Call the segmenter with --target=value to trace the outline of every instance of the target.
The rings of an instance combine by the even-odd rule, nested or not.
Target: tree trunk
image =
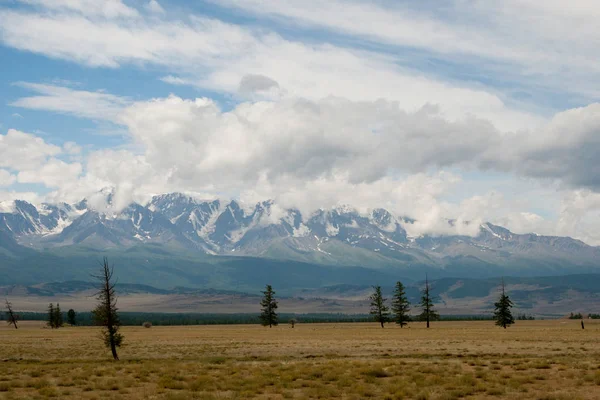
[[[119,359],[118,354],[117,356],[116,346],[113,339],[112,341],[111,339],[111,349],[114,360],[118,361]]]
[[[105,289],[106,295],[105,306],[105,310],[107,317],[107,327],[109,334],[109,339],[112,353],[114,360],[118,361],[119,359],[116,348],[114,327],[114,322],[112,316],[112,306],[113,300],[111,294],[110,276],[105,274]]]

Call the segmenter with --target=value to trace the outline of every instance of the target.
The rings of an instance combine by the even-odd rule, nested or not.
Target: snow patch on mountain
[[[208,217],[207,222],[197,230],[198,237],[208,240],[209,236],[215,231],[215,224],[222,212],[220,205],[221,203],[217,206],[213,206],[214,202],[213,201],[209,207],[210,211]]]
[[[326,232],[328,236],[336,236],[338,235],[340,230],[339,227],[335,226],[328,222],[326,225]]]
[[[351,223],[344,224],[343,226],[347,228],[355,229],[359,229],[360,227],[357,221],[353,219],[351,222]]]
[[[293,228],[293,232],[292,236],[297,238],[302,237],[306,237],[310,235],[310,228],[303,223],[299,223],[301,224],[297,227],[299,228]]]
[[[500,235],[493,231],[487,223],[483,224],[481,224],[481,228],[482,228],[491,234],[495,237],[500,238],[498,239],[504,240],[504,238]]]

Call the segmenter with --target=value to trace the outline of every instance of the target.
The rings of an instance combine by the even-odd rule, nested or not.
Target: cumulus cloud
[[[287,99],[275,102],[260,101],[243,103],[226,112],[221,111],[215,103],[208,99],[185,100],[175,96],[144,102],[138,102],[125,110],[120,117],[135,141],[145,149],[145,157],[152,165],[171,169],[171,178],[182,182],[219,176],[221,186],[227,185],[235,187],[256,183],[264,176],[270,181],[289,176],[299,179],[312,179],[342,175],[351,183],[379,180],[393,170],[420,172],[432,166],[443,167],[471,162],[493,146],[499,135],[488,122],[474,119],[463,122],[449,122],[442,118],[437,109],[428,107],[410,114],[400,109],[397,103],[383,101],[373,102],[352,102],[337,98],[329,98],[316,102],[299,99]]]
[[[46,143],[43,139],[33,135],[12,129],[9,129],[5,135],[0,135],[0,167],[17,170],[30,169],[32,170],[40,167],[48,157],[58,155],[61,151],[60,147]]]
[[[157,0],[150,0],[146,5],[146,7],[150,12],[158,14],[163,14],[165,11],[162,6],[161,6]]]
[[[558,232],[568,232],[571,236],[579,238],[587,242],[600,246],[600,232],[597,230],[600,225],[600,193],[589,191],[591,190],[577,190],[568,192],[564,196],[561,207],[560,214],[556,227]]]
[[[8,186],[12,185],[16,180],[16,177],[13,175],[8,171],[4,169],[0,169],[0,187]]]
[[[258,99],[262,98],[269,99],[277,98],[285,94],[285,93],[276,81],[264,75],[249,74],[243,76],[240,82],[238,91],[241,96],[253,99]]]
[[[34,170],[30,170],[20,171],[17,176],[19,183],[41,183],[50,188],[59,187],[78,178],[82,171],[82,166],[78,163],[69,163],[53,158]]]
[[[72,155],[76,155],[80,154],[82,150],[81,146],[77,145],[75,142],[70,141],[65,143],[64,142],[63,149],[66,154]]]
[[[14,200],[22,200],[27,201],[33,204],[39,204],[43,200],[43,196],[41,196],[37,193],[33,192],[12,191],[6,191],[0,190],[0,212],[12,212],[14,207]]]
[[[600,126],[600,104],[594,103],[585,107],[568,110],[557,114],[542,130],[528,137],[526,142],[519,144],[515,152],[518,159],[517,171],[523,174],[539,178],[558,179],[568,185],[576,188],[581,187],[589,188],[595,191],[600,191]]]

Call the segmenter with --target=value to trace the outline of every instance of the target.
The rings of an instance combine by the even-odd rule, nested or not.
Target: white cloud
[[[77,155],[81,153],[82,149],[81,147],[74,142],[69,141],[71,142],[67,142],[63,144],[63,149],[66,154],[73,155]]]
[[[162,81],[169,84],[176,85],[192,85],[192,82],[186,80],[176,76],[168,75],[169,76],[161,77],[160,80]]]
[[[9,171],[2,169],[0,169],[0,187],[10,186],[11,185],[16,181],[16,177],[9,172]]]
[[[596,191],[600,191],[600,135],[600,103],[594,103],[585,107],[569,110],[556,114],[546,126],[535,134],[528,136],[526,141],[515,147],[514,155],[518,160],[517,171],[526,175],[539,178],[557,179],[569,186],[590,188]],[[507,145],[505,150],[509,150]]]
[[[190,17],[189,22],[172,23],[171,21],[106,19],[98,20],[75,14],[65,13],[55,13],[49,14],[18,11],[0,10],[0,35],[5,43],[11,46],[56,58],[65,59],[96,67],[117,67],[125,63],[154,63],[171,67],[208,68],[217,61],[225,62],[232,57],[250,51],[255,46],[256,40],[249,32],[239,27],[208,18]]]
[[[47,143],[42,139],[33,135],[18,131],[13,129],[9,129],[5,136],[0,134],[0,167],[17,170],[38,168],[49,157],[58,155],[61,151],[60,147],[53,145]]]
[[[383,101],[355,103],[336,98],[330,98],[315,102],[298,99],[287,99],[275,102],[244,102],[228,112],[222,112],[215,103],[207,99],[185,100],[175,96],[168,98],[136,103],[124,111],[120,119],[128,128],[135,142],[144,148],[146,158],[152,165],[171,170],[172,179],[184,181],[219,176],[222,185],[226,183],[232,187],[251,184],[266,176],[271,181],[288,175],[302,180],[343,174],[349,182],[374,181],[385,176],[392,170],[421,172],[432,166],[442,167],[465,163],[470,164],[499,140],[500,136],[489,123],[473,119],[466,122],[449,122],[442,118],[435,108],[426,108],[413,113],[403,112],[397,104]]]
[[[94,119],[111,120],[115,120],[120,111],[130,102],[126,99],[101,92],[92,92],[80,90],[76,90],[66,87],[52,85],[22,82],[16,84],[39,94],[38,96],[27,97],[21,98],[11,103],[12,106],[38,110],[46,110],[73,115],[78,117]]]
[[[397,102],[404,110],[413,111],[429,104],[438,104],[444,114],[453,119],[461,119],[473,115],[489,119],[502,130],[515,130],[539,125],[544,119],[532,114],[507,107],[499,95],[485,88],[430,78],[419,72],[401,67],[396,58],[389,54],[334,46],[330,44],[313,44],[287,40],[274,33],[242,27],[213,19],[192,16],[187,20],[174,22],[167,20],[93,20],[81,15],[62,13],[50,14],[0,10],[0,35],[4,43],[17,48],[93,66],[116,67],[125,64],[151,63],[164,66],[175,73],[164,78],[166,82],[178,84],[192,82],[199,87],[236,95],[246,76],[263,76],[276,82],[287,94],[316,100],[332,95],[356,101],[373,101],[382,98]]]
[[[286,91],[282,89],[276,81],[266,76],[262,75],[249,74],[243,76],[239,85],[238,92],[242,97],[256,100],[261,99],[277,99],[286,95]]]
[[[111,18],[120,17],[136,17],[140,14],[134,9],[125,5],[121,0],[19,0],[21,2],[44,7],[45,8],[58,11],[73,11],[86,16]]]
[[[483,67],[524,83],[534,80],[547,86],[582,94],[591,98],[598,97],[598,89],[589,86],[587,82],[600,74],[600,69],[595,61],[598,50],[598,31],[593,28],[600,13],[600,6],[593,0],[578,0],[569,8],[560,1],[512,0],[493,2],[453,0],[442,4],[432,3],[427,7],[405,2],[376,2],[355,0],[349,1],[334,0],[325,2],[316,0],[265,1],[259,0],[219,0],[218,4],[237,8],[252,14],[271,18],[288,26],[292,24],[307,28],[324,28],[333,32],[373,43],[421,49],[452,62]]]
[[[13,200],[23,200],[29,202],[33,204],[38,204],[42,201],[42,197],[38,193],[32,192],[6,191],[0,190],[0,212],[12,212],[13,208]]]
[[[157,0],[150,0],[146,5],[146,7],[150,12],[158,14],[163,14],[165,11],[162,6],[161,6]]]
[[[563,201],[559,219],[556,225],[558,232],[566,232],[570,235],[585,241],[588,243],[600,246],[600,233],[597,228],[600,226],[600,193],[592,192],[588,190],[576,190],[565,194]]]
[[[41,183],[50,188],[59,187],[63,185],[77,180],[82,171],[82,166],[78,163],[72,163],[70,164],[60,160],[52,158],[38,168],[31,170],[25,170],[18,173],[17,178],[19,183]]]

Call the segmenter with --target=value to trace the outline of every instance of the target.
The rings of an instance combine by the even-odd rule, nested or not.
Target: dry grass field
[[[216,326],[123,328],[127,345],[120,350],[121,362],[111,361],[109,351],[103,347],[96,328],[66,328],[51,330],[38,323],[23,323],[18,331],[3,324],[0,328],[0,398],[11,399],[61,398],[84,399],[130,398],[135,399],[248,399],[305,399],[328,398],[353,399],[493,399],[600,399],[600,321],[586,321],[586,330],[580,330],[579,321],[554,320],[550,321],[521,321],[507,330],[495,327],[492,322],[437,322],[428,331],[420,322],[403,329],[390,325],[383,330],[374,324],[299,324],[293,329],[285,325],[270,329],[257,326]]]

